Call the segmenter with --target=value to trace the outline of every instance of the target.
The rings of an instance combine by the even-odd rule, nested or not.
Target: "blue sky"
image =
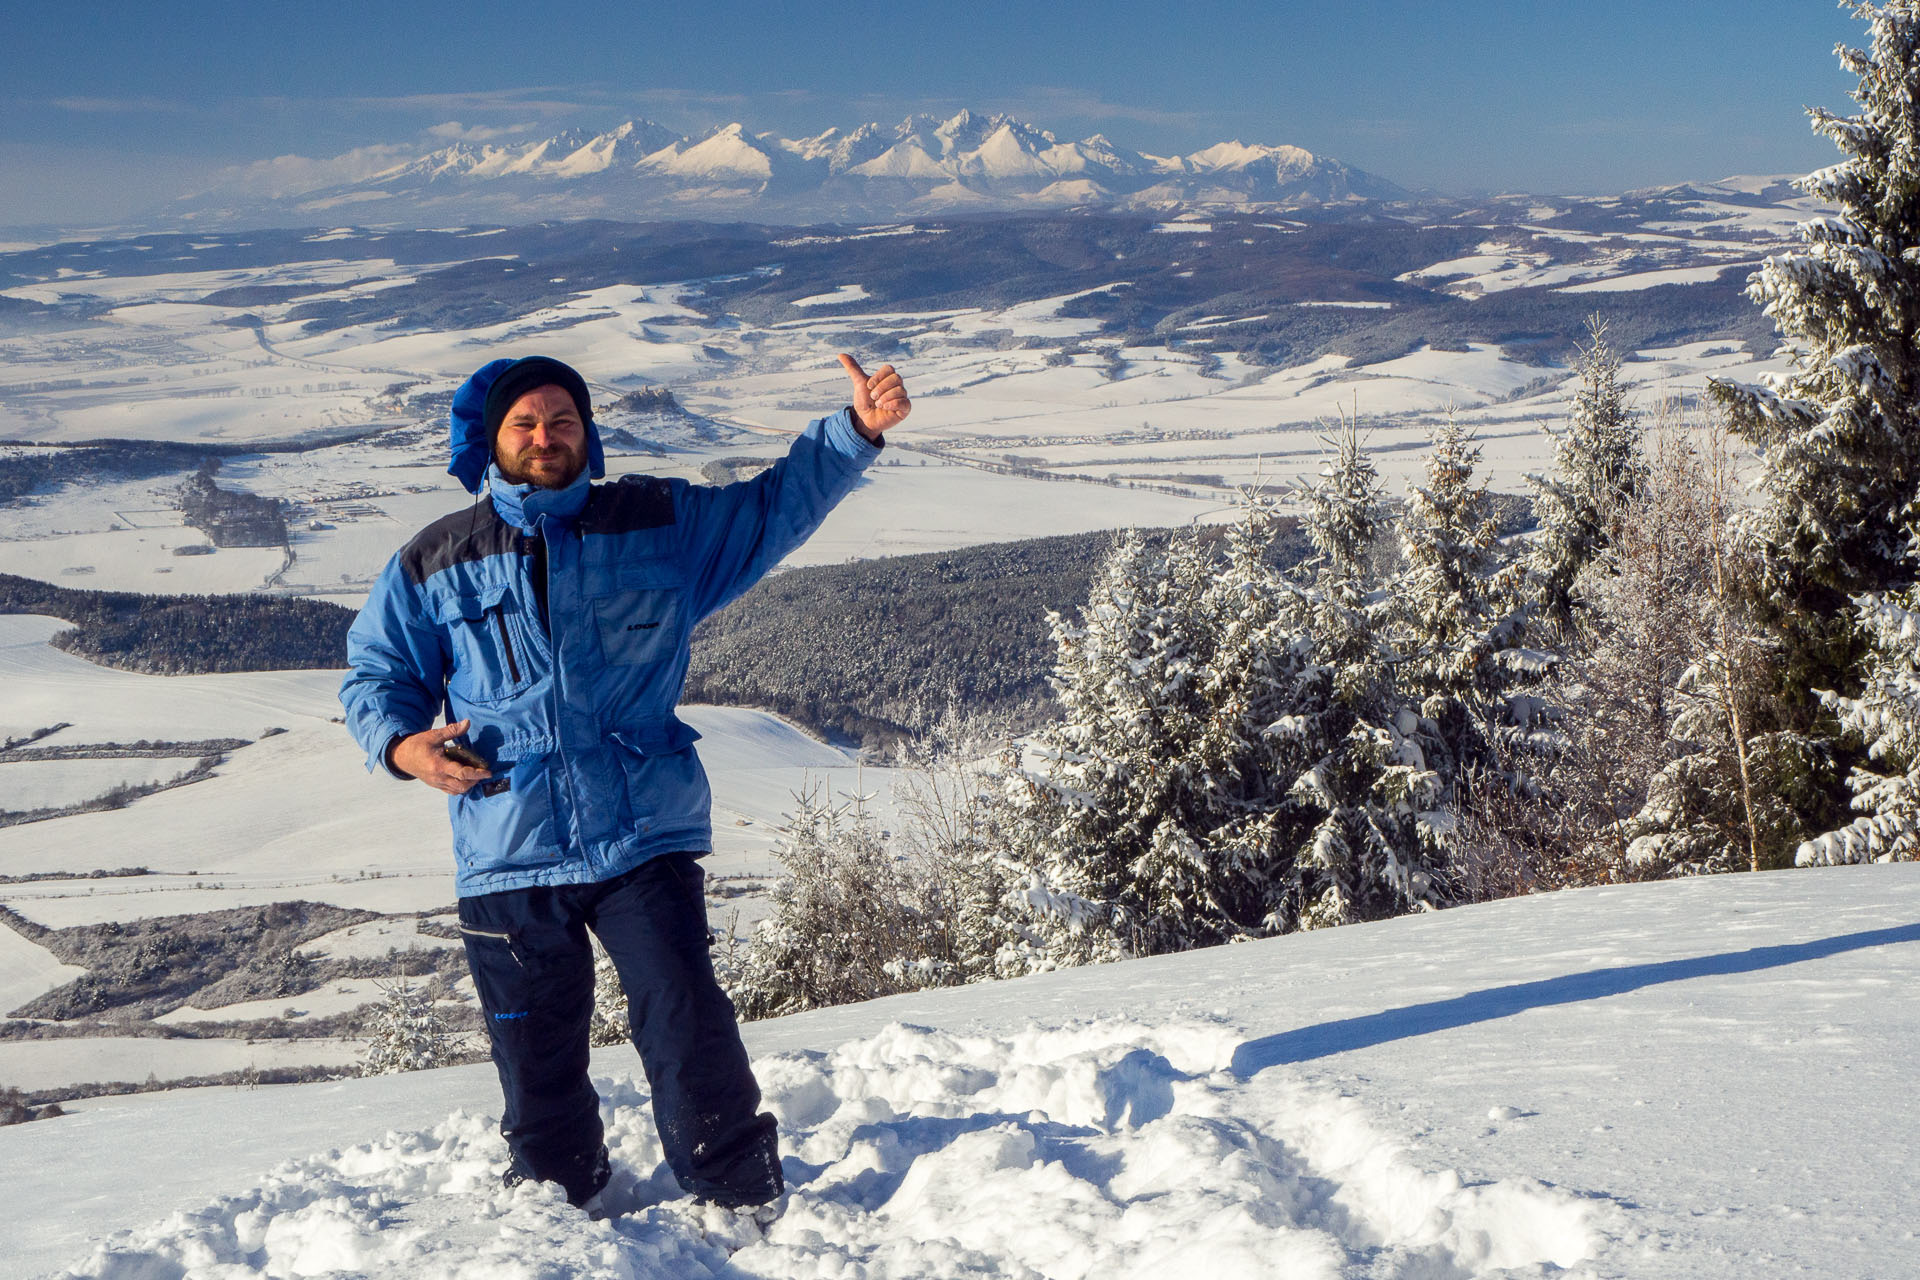
[[[920,111],[1005,110],[1067,137],[1102,131],[1119,144],[1166,155],[1227,139],[1300,145],[1409,185],[1448,191],[1593,192],[1739,173],[1804,171],[1837,158],[1806,126],[1805,105],[1845,108],[1848,82],[1831,55],[1835,42],[1863,43],[1863,25],[1826,0],[1351,0],[1347,3],[954,1],[942,4],[556,1],[538,6],[477,0],[462,5],[335,0],[317,4],[0,0],[0,224],[108,221],[210,183],[232,167],[275,161],[269,173],[298,174],[325,160],[343,173],[457,137],[538,137],[573,124],[599,129],[641,115],[688,133],[735,120],[792,136]]]

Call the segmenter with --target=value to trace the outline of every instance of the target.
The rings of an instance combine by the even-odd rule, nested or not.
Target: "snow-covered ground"
[[[83,1051],[90,1081],[103,1084],[177,1081],[247,1070],[302,1067],[330,1067],[342,1072],[353,1072],[366,1055],[365,1040],[349,1037],[164,1039],[126,1036],[89,1036],[82,1039],[17,1040],[0,1044],[0,1068],[9,1086],[29,1091],[50,1090],[72,1083],[77,1051]]]
[[[1396,1277],[1552,1276],[1750,1280],[1762,1276],[1914,1276],[1920,1204],[1907,1171],[1920,1130],[1909,1068],[1920,1039],[1920,867],[1900,865],[1785,872],[1575,891],[1126,964],[904,997],[750,1025],[746,1033],[782,1137],[791,1201],[766,1238],[731,1255],[692,1225],[661,1167],[636,1062],[625,1046],[595,1051],[622,1217],[594,1223],[542,1188],[498,1190],[497,1095],[489,1066],[261,1090],[210,1089],[87,1101],[68,1117],[0,1130],[0,1252],[9,1274],[105,1277],[698,1277]]]

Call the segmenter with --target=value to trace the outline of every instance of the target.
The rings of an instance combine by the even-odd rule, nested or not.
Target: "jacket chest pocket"
[[[669,564],[644,564],[623,566],[606,585],[608,589],[592,598],[591,606],[600,636],[603,659],[610,666],[644,665],[666,661],[675,656],[680,643],[683,607],[681,581]]]
[[[497,701],[521,693],[533,680],[533,644],[524,613],[503,584],[443,598],[436,610],[436,618],[446,629],[453,660],[448,689],[456,696],[471,702]]]

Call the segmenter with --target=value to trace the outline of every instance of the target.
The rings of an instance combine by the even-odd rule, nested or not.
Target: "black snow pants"
[[[511,1152],[508,1178],[558,1182],[575,1205],[591,1197],[608,1179],[598,1099],[588,1077],[589,1024],[593,1005],[593,960],[586,929],[592,928],[615,964],[629,1003],[631,1034],[651,1089],[655,1118],[668,1165],[684,1190],[718,1204],[758,1204],[778,1197],[782,1187],[774,1118],[759,1111],[760,1093],[739,1034],[735,1010],[717,981],[711,963],[701,867],[690,852],[655,857],[619,877],[600,883],[526,888],[460,899],[461,930],[504,1095],[501,1129]]]

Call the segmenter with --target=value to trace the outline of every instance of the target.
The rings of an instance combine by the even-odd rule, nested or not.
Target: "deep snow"
[[[348,1275],[429,1277],[948,1276],[1460,1277],[1498,1274],[1612,1277],[1905,1276],[1920,1274],[1907,1155],[1918,1136],[1910,1067],[1920,1036],[1920,867],[1897,865],[1798,871],[1574,891],[1208,951],[875,1002],[748,1026],[748,1040],[783,1130],[791,1203],[766,1240],[728,1257],[689,1223],[662,1172],[630,1049],[596,1051],[625,1217],[592,1223],[541,1189],[498,1192],[494,1084],[487,1066],[280,1089],[191,1091],[88,1102],[76,1116],[0,1130],[0,1239],[10,1274],[133,1277]]]

